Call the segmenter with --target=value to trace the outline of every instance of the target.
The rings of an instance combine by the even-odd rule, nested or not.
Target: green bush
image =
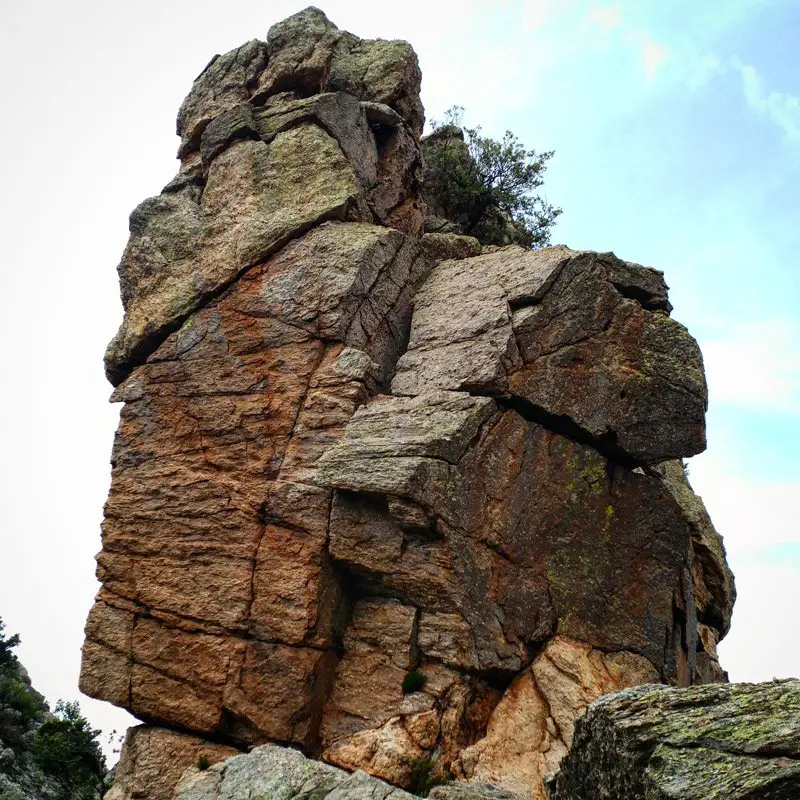
[[[453,779],[449,770],[437,771],[437,761],[433,756],[414,759],[412,763],[411,778],[409,791],[417,796],[427,797],[429,793],[434,787],[450,783]]]
[[[5,627],[0,618],[0,748],[11,747],[15,752],[15,771],[35,783],[42,800],[99,800],[105,789],[106,763],[98,742],[100,731],[91,729],[88,722],[81,714],[78,704],[59,701],[52,715],[43,697],[33,689],[25,671],[13,651],[20,641],[18,634],[7,638],[4,633]]]
[[[402,688],[403,694],[409,694],[420,690],[425,685],[427,678],[421,672],[414,670],[407,673],[403,679]]]
[[[210,766],[210,762],[207,756],[203,755],[199,755],[197,762],[197,768],[202,771],[208,770]]]
[[[98,742],[100,731],[92,729],[86,719],[81,715],[78,703],[59,701],[55,708],[55,717],[44,722],[38,729],[31,748],[35,763],[44,773],[54,779],[60,789],[59,800],[94,800],[103,794],[106,769],[106,763]]]
[[[429,137],[424,149],[426,165],[426,189],[433,202],[433,208],[442,216],[454,222],[467,234],[478,238],[482,243],[503,245],[515,242],[532,248],[549,245],[551,228],[562,211],[534,192],[543,184],[543,174],[554,151],[539,153],[526,149],[511,131],[507,130],[501,142],[484,136],[480,127],[470,128],[462,127],[464,109],[456,105],[446,113],[444,122],[431,122],[435,133]]]
[[[16,634],[7,638],[4,633],[5,625],[0,618],[0,746],[10,747],[16,751],[23,749],[38,724],[44,720],[48,709],[43,697],[31,687],[24,669],[12,651],[20,643],[20,637]]]

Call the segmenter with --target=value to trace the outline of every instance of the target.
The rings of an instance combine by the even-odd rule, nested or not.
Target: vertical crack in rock
[[[571,745],[575,720],[599,695],[647,681],[687,684],[725,680],[715,647],[728,630],[735,593],[722,542],[678,461],[705,448],[706,387],[699,348],[671,313],[662,274],[603,253],[484,247],[469,236],[423,231],[420,76],[415,53],[405,42],[358,39],[311,7],[272,27],[268,35],[211,60],[178,112],[180,170],[173,181],[134,211],[119,271],[125,318],[105,357],[116,400],[123,402],[97,569],[102,587],[87,621],[80,688],[152,723],[128,733],[113,800],[171,798],[180,774],[201,756],[213,764],[238,749],[274,741],[407,788],[421,767],[472,785],[487,781],[544,800],[543,775],[557,767]],[[249,768],[235,761],[201,773],[189,769],[181,787],[217,795]],[[280,760],[277,749],[256,751],[277,769],[307,769],[300,754]],[[332,787],[345,773],[318,764],[310,768]]]

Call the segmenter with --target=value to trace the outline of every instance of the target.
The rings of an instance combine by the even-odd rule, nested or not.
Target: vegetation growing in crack
[[[438,769],[438,760],[433,756],[416,758],[412,761],[411,778],[409,789],[411,793],[423,797],[427,797],[430,791],[437,786],[443,785],[453,782],[453,777],[448,769]]]
[[[402,687],[403,694],[407,694],[420,691],[427,681],[427,677],[417,670],[407,672],[403,680]]]

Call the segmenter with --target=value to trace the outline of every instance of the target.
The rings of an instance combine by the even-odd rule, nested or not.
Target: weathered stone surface
[[[528,796],[513,793],[494,785],[470,781],[466,783],[456,783],[435,787],[427,796],[436,800],[522,800]]]
[[[198,77],[178,114],[177,131],[182,140],[179,156],[183,158],[199,147],[200,138],[210,122],[234,106],[246,102],[261,105],[271,96],[289,91],[301,97],[328,91],[345,91],[363,100],[390,105],[419,137],[424,120],[424,112],[419,97],[421,77],[415,52],[407,43],[398,41],[362,40],[352,34],[337,29],[319,9],[310,7],[270,27],[266,42],[253,40],[221,56],[215,56]]]
[[[316,125],[302,124],[276,136],[270,144],[248,140],[237,140],[212,163],[202,196],[197,202],[188,190],[145,201],[131,216],[131,238],[119,267],[126,317],[106,356],[109,377],[116,383],[154,350],[154,345],[205,301],[233,281],[245,269],[257,263],[296,236],[327,219],[367,219],[368,211],[359,208],[359,187],[355,173],[333,138]]]
[[[632,800],[645,797],[655,800],[751,800],[791,800],[800,794],[800,681],[792,680],[761,684],[718,685],[680,689],[644,686],[604,697],[593,704],[577,725],[574,746],[551,783],[551,800]]]
[[[482,680],[464,676],[435,664],[420,665],[417,647],[418,610],[391,599],[362,600],[355,605],[351,621],[344,634],[344,654],[337,668],[321,727],[324,760],[347,769],[363,769],[394,784],[409,787],[416,764],[423,760],[434,760],[441,775],[450,770],[459,752],[483,733],[490,714],[501,694]],[[412,668],[420,668],[426,679],[418,691],[403,693],[403,681]]]
[[[115,771],[114,784],[105,796],[105,800],[171,800],[180,778],[187,769],[197,768],[198,764],[212,765],[238,754],[235,749],[174,731],[145,725],[141,725],[128,730]]]
[[[113,455],[112,491],[107,507],[99,574],[105,586],[89,620],[81,684],[84,690],[129,707],[136,714],[197,732],[226,734],[236,741],[278,740],[312,743],[335,662],[334,633],[346,609],[326,544],[329,493],[305,483],[321,453],[343,433],[345,424],[373,390],[383,365],[392,364],[404,337],[413,290],[427,270],[414,245],[400,233],[372,225],[342,224],[319,227],[243,277],[174,333],[118,388],[117,397],[126,401]]]
[[[412,395],[433,387],[521,399],[539,419],[591,443],[619,459],[649,464],[700,452],[705,446],[704,420],[706,389],[699,348],[683,327],[667,316],[669,306],[661,274],[621,261],[611,254],[579,253],[560,246],[532,252],[514,246],[472,258],[440,263],[417,297],[409,347],[399,362],[393,392]]]
[[[442,392],[407,398],[377,398],[355,414],[343,438],[319,460],[319,481],[338,490],[333,503],[329,548],[334,559],[347,565],[369,587],[394,594],[421,608],[420,640],[423,651],[458,669],[520,671],[528,661],[527,649],[547,639],[555,630],[609,650],[628,650],[644,654],[659,671],[667,667],[664,641],[672,622],[673,595],[679,584],[689,544],[688,530],[678,505],[659,480],[615,466],[591,448],[560,437],[485,398]],[[421,508],[423,521],[409,529],[403,518],[395,519],[387,499],[394,496],[409,498]],[[456,647],[448,640],[447,631],[458,631]]]
[[[720,538],[676,460],[704,447],[705,383],[697,344],[673,319],[662,274],[601,253],[482,246],[424,207],[419,136],[423,121],[416,56],[405,42],[360,41],[312,7],[272,27],[266,43],[254,41],[213,61],[197,80],[179,113],[181,170],[162,192],[136,209],[119,273],[126,316],[106,360],[122,409],[98,566],[102,587],[87,623],[80,688],[156,723],[238,747],[283,742],[350,771],[352,776],[275,747],[186,777],[186,798],[258,796],[404,797],[360,770],[407,789],[425,778],[459,780],[435,791],[442,798],[542,797],[542,774],[556,766],[572,742],[574,720],[601,693],[648,680],[687,684],[725,679],[715,648],[729,627],[734,591]]]
[[[271,745],[264,745],[245,755],[240,755],[201,771],[196,769],[186,773],[177,788],[174,800],[237,800],[244,797],[260,797],[278,800],[305,800],[311,798],[322,800],[413,800],[414,796],[360,772],[351,775],[337,768],[307,758],[298,751]]]
[[[489,781],[538,800],[547,800],[543,782],[544,776],[554,771],[572,744],[575,720],[583,714],[590,703],[604,693],[658,679],[658,674],[647,659],[627,652],[604,653],[588,645],[557,635],[547,646],[528,671],[516,678],[491,716],[485,737],[462,752],[459,758],[459,772],[468,778]]]
[[[178,131],[182,136],[183,169],[158,197],[147,199],[130,216],[130,240],[118,269],[126,318],[106,354],[107,375],[116,384],[155,350],[166,335],[246,270],[281,248],[284,244],[326,220],[377,220],[411,234],[420,232],[424,211],[418,195],[422,171],[417,137],[423,120],[419,97],[419,72],[413,50],[404,42],[364,41],[335,28],[319,10],[310,8],[273,27],[266,45],[255,40],[212,61],[198,79],[178,114]]]

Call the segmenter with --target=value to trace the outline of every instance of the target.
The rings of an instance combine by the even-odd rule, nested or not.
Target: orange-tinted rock
[[[105,796],[106,800],[172,800],[180,778],[188,770],[198,770],[198,763],[205,768],[239,753],[236,749],[170,730],[143,725],[128,730],[115,771],[114,784]]]
[[[513,681],[489,720],[485,737],[461,753],[459,767],[462,777],[495,783],[538,800],[548,800],[543,783],[544,776],[556,770],[572,743],[574,724],[591,702],[604,694],[631,686],[658,681],[658,675],[646,658],[627,652],[604,653],[590,646],[558,635],[552,640],[528,670]]]
[[[715,649],[729,626],[734,590],[722,543],[676,459],[704,448],[705,382],[697,344],[672,317],[662,274],[602,253],[494,247],[445,231],[422,236],[419,75],[415,54],[404,42],[360,41],[311,7],[271,28],[266,44],[256,40],[211,61],[179,111],[181,170],[160,196],[145,201],[131,215],[131,236],[119,269],[125,319],[107,354],[108,373],[123,404],[97,570],[103,585],[87,622],[80,688],[152,722],[240,747],[275,741],[409,788],[421,772],[494,783],[543,799],[541,775],[555,767],[571,743],[574,720],[595,696],[644,681],[699,682],[725,679]],[[131,736],[125,791],[163,793],[202,748],[196,739],[152,729]],[[186,779],[187,796],[250,791],[237,778],[272,762],[300,786],[309,762],[277,749]],[[377,786],[328,767],[315,771],[324,785]],[[460,789],[455,785],[441,797],[504,796],[500,789]]]

